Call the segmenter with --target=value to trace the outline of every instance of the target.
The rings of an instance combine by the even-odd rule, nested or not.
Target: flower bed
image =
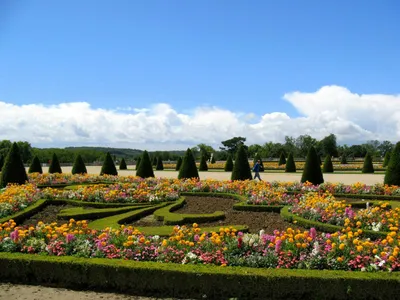
[[[0,218],[7,216],[22,210],[31,204],[37,201],[42,195],[41,191],[33,184],[27,184],[23,185],[11,185],[6,188],[0,195]]]

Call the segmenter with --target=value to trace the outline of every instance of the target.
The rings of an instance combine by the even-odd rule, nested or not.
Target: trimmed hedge
[[[48,171],[48,173],[52,174],[55,173],[62,173],[62,170],[57,156],[56,153],[53,153],[53,154]]]
[[[118,173],[116,167],[112,158],[109,152],[107,152],[100,172],[100,175],[118,175]]]
[[[15,283],[25,283],[47,285],[76,289],[104,290],[144,296],[206,299],[227,299],[232,297],[242,299],[393,299],[397,299],[400,280],[400,274],[379,272],[373,273],[361,272],[306,270],[268,269],[228,267],[224,268],[210,265],[186,265],[169,263],[147,262],[140,262],[111,259],[45,256],[15,253],[0,253],[0,280]]]
[[[20,184],[24,184],[28,179],[26,172],[20,153],[19,148],[16,142],[14,142],[7,155],[3,166],[2,171],[0,178],[0,188],[5,187],[10,183]]]
[[[229,172],[233,170],[233,163],[232,156],[229,154],[224,166],[224,171],[225,171]]]
[[[225,213],[221,211],[217,211],[213,213],[209,214],[177,214],[172,212],[177,210],[182,207],[185,203],[185,198],[181,197],[177,202],[167,206],[159,209],[153,213],[155,218],[159,221],[163,221],[164,225],[179,225],[191,223],[202,223],[215,221],[220,220],[225,218]]]
[[[82,207],[71,208],[62,210],[61,212],[57,214],[57,219],[67,219],[67,220],[72,218],[76,220],[90,220],[102,218],[140,209],[145,207],[141,206],[136,206],[123,207],[115,208],[89,209],[85,209]],[[149,206],[144,206],[147,207]]]
[[[43,172],[41,164],[39,159],[38,156],[35,156],[32,161],[29,168],[28,173],[38,173],[42,174]]]
[[[320,165],[319,157],[314,147],[315,146],[311,146],[308,152],[301,179],[302,184],[303,183],[307,181],[308,181],[314,184],[315,185],[323,183],[324,181]]]

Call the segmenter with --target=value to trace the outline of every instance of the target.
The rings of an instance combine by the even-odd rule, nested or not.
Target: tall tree
[[[74,174],[87,174],[87,169],[83,160],[82,156],[79,153],[76,157],[71,173]]]
[[[184,156],[182,163],[182,165],[179,171],[178,178],[179,179],[195,178],[199,179],[199,176],[195,160],[193,156],[192,152],[190,148],[188,148]]]
[[[101,169],[100,175],[118,175],[118,173],[116,167],[109,151],[108,153],[107,151],[106,156]]]
[[[221,150],[229,152],[232,156],[235,155],[240,145],[244,145],[246,138],[244,137],[240,137],[234,137],[233,138],[220,142],[222,143],[224,147],[220,147]],[[247,146],[244,146],[246,151],[247,147]]]
[[[38,173],[42,174],[43,172],[40,160],[38,160],[40,159],[36,156],[35,155],[31,163],[29,168],[28,173]]]
[[[48,172],[51,174],[56,173],[62,173],[62,170],[57,156],[56,153],[53,153],[52,160],[51,160]]]
[[[312,145],[313,146],[316,147],[317,143],[317,140],[313,138],[309,135],[301,135],[297,138],[296,139],[296,145],[298,149],[300,158],[301,157],[305,157],[307,155],[308,151]]]
[[[251,180],[252,176],[250,167],[246,151],[243,145],[239,145],[239,147],[236,154],[234,165],[231,177],[231,180]]]
[[[142,155],[140,162],[137,166],[136,176],[138,176],[142,178],[145,178],[154,177],[154,173],[153,168],[148,152],[145,150]]]
[[[200,157],[205,156],[206,160],[209,160],[211,158],[211,154],[216,151],[212,147],[203,143],[197,145],[198,150],[200,153]]]
[[[285,141],[284,148],[286,153],[292,153],[292,155],[296,154],[297,150],[296,143],[296,139],[292,137],[286,136],[285,137]]]
[[[335,157],[339,156],[338,155],[338,153],[336,137],[334,134],[330,134],[322,139],[320,142],[323,154],[325,155],[329,155]]]
[[[301,181],[303,183],[307,181],[310,182],[315,185],[323,183],[324,181],[321,169],[321,167],[318,160],[317,153],[314,147],[315,146],[311,146],[307,155],[307,156],[302,176]]]
[[[2,170],[0,182],[0,187],[6,187],[10,183],[20,184],[24,184],[28,179],[25,168],[22,161],[17,143],[14,142],[11,147],[7,156]]]

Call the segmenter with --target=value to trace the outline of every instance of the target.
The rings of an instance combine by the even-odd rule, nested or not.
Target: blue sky
[[[397,96],[400,92],[400,20],[400,2],[394,0],[348,1],[293,0],[275,1],[225,1],[221,0],[191,1],[97,1],[1,0],[0,8],[0,100],[19,108],[25,104],[56,105],[73,102],[87,102],[94,109],[112,110],[118,107],[147,108],[160,103],[168,103],[176,113],[191,116],[197,107],[205,105],[239,114],[254,113],[257,117],[251,122],[258,122],[263,115],[278,112],[287,114],[290,118],[307,117],[292,101],[283,100],[284,95],[292,92],[315,93],[324,86],[336,86],[347,88],[351,95],[368,95],[373,94]]]

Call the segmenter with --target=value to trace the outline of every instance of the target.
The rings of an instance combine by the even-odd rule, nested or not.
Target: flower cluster
[[[26,184],[24,185],[8,185],[0,194],[0,218],[10,215],[24,209],[25,208],[39,199],[42,195],[39,189],[33,184]]]

